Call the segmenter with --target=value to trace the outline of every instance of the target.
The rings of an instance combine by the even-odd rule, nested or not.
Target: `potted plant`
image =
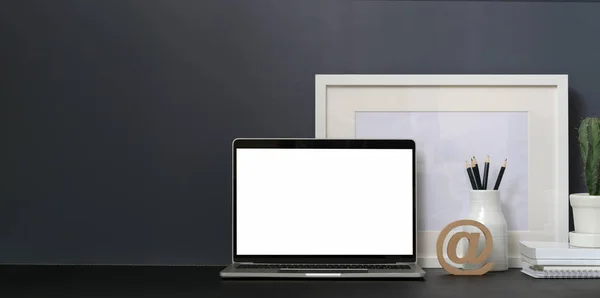
[[[579,139],[581,154],[581,158],[583,162],[585,183],[587,187],[588,193],[578,193],[570,195],[570,201],[573,211],[573,215],[575,232],[570,233],[571,244],[575,246],[592,247],[600,247],[600,118],[593,117],[589,117],[582,120],[579,130]]]

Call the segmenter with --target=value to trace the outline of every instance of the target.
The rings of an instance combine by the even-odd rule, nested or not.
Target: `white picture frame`
[[[356,138],[356,114],[365,112],[527,112],[527,174],[528,230],[509,230],[509,267],[521,268],[519,240],[568,242],[569,157],[568,152],[568,75],[353,75],[315,75],[315,138]],[[440,268],[435,248],[440,229],[417,232],[417,255],[419,264],[426,268]]]

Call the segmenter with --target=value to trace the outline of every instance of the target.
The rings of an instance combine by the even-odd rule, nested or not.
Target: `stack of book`
[[[520,245],[520,249],[522,261],[522,272],[535,278],[600,278],[600,249],[582,248],[572,247],[568,243],[554,242],[545,242],[521,241]]]

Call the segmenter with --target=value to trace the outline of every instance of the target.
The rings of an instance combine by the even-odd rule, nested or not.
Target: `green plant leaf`
[[[581,153],[584,169],[584,174],[587,188],[590,195],[600,195],[600,118],[589,117],[582,120],[579,131],[579,138]]]

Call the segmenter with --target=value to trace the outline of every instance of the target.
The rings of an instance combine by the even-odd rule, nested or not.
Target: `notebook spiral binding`
[[[549,278],[600,278],[600,271],[594,270],[548,270],[543,272],[544,277]]]

